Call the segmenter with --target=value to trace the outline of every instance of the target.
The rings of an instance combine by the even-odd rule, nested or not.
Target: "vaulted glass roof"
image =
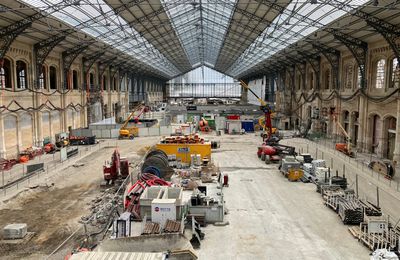
[[[361,0],[166,0],[17,0],[28,4],[70,25],[77,30],[85,33],[106,44],[104,48],[111,46],[128,55],[138,64],[157,74],[169,79],[182,75],[200,66],[206,66],[233,77],[239,78],[262,71],[263,64],[277,53],[322,30],[329,28],[341,31],[348,30],[346,24],[332,23],[347,17],[353,17],[355,10],[362,8],[373,15],[377,15],[385,11],[388,18],[392,17],[400,4],[397,2],[379,0],[380,7],[376,5],[376,1]],[[349,34],[362,32],[367,36],[365,23],[345,32]]]
[[[177,0],[161,0],[168,14],[185,50],[190,62],[193,67],[206,64],[209,66],[214,66],[216,62],[220,49],[224,40],[224,36],[228,28],[230,19],[234,8],[235,0],[222,0],[220,1],[210,0],[188,1],[179,5],[178,4],[172,5]]]
[[[63,0],[23,0],[27,3],[42,10],[50,13],[57,18],[90,35],[146,63],[169,76],[179,74],[177,68],[170,62],[144,38],[123,19],[107,4],[101,0],[85,0],[75,1],[75,4],[70,5]]]
[[[333,6],[328,2],[341,2],[341,4],[356,8],[368,2],[370,0],[348,0],[344,1],[328,0],[318,2],[321,4],[313,4],[312,1],[292,1],[287,7],[259,37],[246,50],[227,72],[228,74],[237,75],[257,64],[259,62],[266,59],[281,50],[320,29],[347,13]]]

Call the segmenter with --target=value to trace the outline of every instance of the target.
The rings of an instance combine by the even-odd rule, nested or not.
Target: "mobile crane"
[[[282,156],[289,155],[297,155],[294,147],[279,144],[279,137],[273,136],[274,131],[273,130],[271,120],[272,108],[253,91],[249,87],[244,81],[240,81],[243,88],[247,89],[257,98],[261,105],[260,108],[264,113],[265,127],[263,128],[267,131],[267,135],[263,135],[263,141],[262,145],[258,147],[257,154],[259,158],[264,161],[268,165],[271,161],[275,162],[279,162],[282,158]]]
[[[273,112],[272,113],[272,108],[262,99],[252,90],[249,87],[244,81],[240,80],[242,87],[250,91],[257,99],[260,103],[260,110],[264,112],[264,117],[263,119],[259,119],[259,123],[263,125],[260,126],[263,126],[265,132],[262,137],[263,137],[263,141],[266,143],[276,142],[280,141],[278,137],[273,137],[273,134],[277,132],[277,129],[272,127],[271,116]]]
[[[139,118],[141,115],[149,110],[148,106],[146,106],[142,104],[141,104],[136,107],[133,110],[125,121],[123,125],[121,127],[119,131],[119,139],[125,139],[129,138],[130,139],[134,139],[134,137],[138,136],[138,127],[134,126],[128,127],[128,125],[131,119],[134,118],[135,123],[139,123]],[[134,116],[137,111],[139,111],[138,115]]]
[[[355,153],[352,151],[351,142],[351,138],[344,128],[337,119],[335,115],[333,115],[333,119],[335,123],[345,137],[346,142],[344,143],[336,143],[335,145],[335,149],[353,158],[355,157]]]

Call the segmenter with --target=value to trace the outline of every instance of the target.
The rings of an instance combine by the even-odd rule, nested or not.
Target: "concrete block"
[[[163,126],[161,127],[160,128],[160,135],[170,135],[172,132],[172,127],[170,126]]]
[[[101,130],[92,130],[92,135],[95,135],[96,137],[96,138],[100,139],[104,138],[102,136]]]
[[[6,239],[21,239],[25,237],[27,233],[27,224],[25,223],[13,223],[15,224],[10,224],[3,228],[3,238]]]
[[[103,130],[101,130],[101,132],[102,138],[107,139],[111,138],[111,130],[107,129]]]
[[[148,128],[149,136],[159,136],[160,134],[160,129],[157,127],[158,128],[154,127],[152,128]]]
[[[110,130],[111,138],[118,138],[119,136],[119,129],[112,129]]]
[[[149,136],[149,133],[148,128],[140,128],[138,129],[139,131],[139,136],[143,136],[141,137],[145,136]]]

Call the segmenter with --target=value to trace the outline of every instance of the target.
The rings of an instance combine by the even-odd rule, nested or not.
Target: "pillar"
[[[4,129],[4,125],[3,116],[4,115],[0,114],[0,158],[5,158],[6,156],[5,136]]]
[[[22,151],[23,150],[22,141],[22,134],[21,123],[21,119],[19,115],[18,115],[16,119],[16,123],[17,139],[17,149],[18,153]]]
[[[49,113],[49,130],[50,140],[53,144],[55,141],[55,134],[53,128],[52,112],[51,110]]]
[[[393,158],[393,160],[396,164],[400,162],[400,98],[398,98],[397,101],[397,105],[396,124],[396,133],[395,144],[395,148]]]
[[[366,150],[367,149],[365,137],[368,135],[366,135],[367,129],[367,108],[368,110],[367,103],[367,99],[361,95],[359,98],[359,115],[358,119],[359,125],[358,134],[357,149],[362,152]]]

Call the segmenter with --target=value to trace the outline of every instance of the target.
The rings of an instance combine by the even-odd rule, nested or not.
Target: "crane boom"
[[[132,111],[124,123],[121,127],[121,129],[127,128],[126,127],[128,124],[130,120],[134,116],[135,112],[139,110],[142,106],[144,107],[146,107],[141,104],[137,106],[132,110]],[[143,113],[142,111],[141,113]]]
[[[269,129],[268,130],[268,135],[266,140],[263,140],[267,142],[271,137],[273,131],[271,119],[272,110],[269,105],[254,92],[244,81],[240,80],[242,87],[250,91],[257,99],[260,103],[260,109],[264,112],[265,122],[265,128]]]

